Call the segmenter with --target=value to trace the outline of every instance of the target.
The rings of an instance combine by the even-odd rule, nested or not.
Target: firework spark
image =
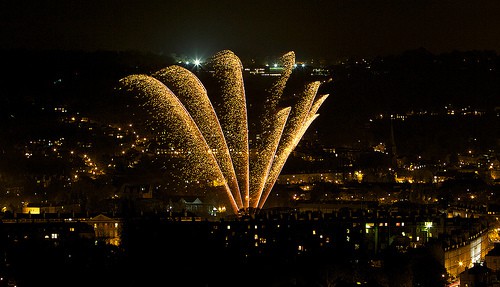
[[[158,79],[171,89],[185,107],[199,128],[213,153],[228,185],[233,195],[237,200],[239,205],[242,205],[241,195],[231,157],[220,123],[204,86],[194,74],[188,70],[182,67],[174,65],[161,70],[152,75]]]
[[[259,200],[258,208],[262,208],[278,177],[286,161],[293,149],[296,141],[298,142],[301,131],[308,118],[309,113],[313,104],[313,102],[320,84],[321,82],[317,81],[306,85],[305,89],[298,99],[294,106],[292,106],[291,113],[285,127],[283,135],[278,146],[278,149],[275,155],[263,192],[263,196]]]
[[[150,75],[132,75],[124,78],[120,81],[127,90],[143,101],[142,105],[150,114],[152,130],[159,131],[168,130],[168,136],[184,150],[186,165],[180,170],[186,178],[205,178],[222,183],[230,205],[235,214],[250,208],[263,208],[266,201],[287,159],[313,121],[318,117],[317,111],[329,95],[316,96],[320,85],[318,80],[306,85],[301,93],[295,97],[295,103],[287,107],[280,106],[285,87],[295,65],[295,55],[292,51],[284,54],[280,60],[283,71],[273,84],[270,89],[264,92],[267,96],[263,114],[259,119],[263,139],[252,148],[252,157],[250,154],[247,103],[242,71],[243,67],[239,58],[231,51],[225,50],[215,54],[209,61],[217,86],[213,91],[221,100],[214,105],[205,87],[195,74],[182,67],[174,65],[160,70]]]

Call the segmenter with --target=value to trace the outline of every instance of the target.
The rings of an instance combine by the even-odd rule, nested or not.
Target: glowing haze
[[[237,213],[263,207],[287,159],[313,121],[318,117],[317,111],[328,95],[317,95],[320,84],[319,80],[307,83],[299,93],[295,94],[293,103],[283,106],[282,97],[295,63],[295,53],[290,51],[280,58],[281,74],[277,76],[269,89],[261,92],[266,96],[263,113],[259,118],[261,130],[260,140],[251,147],[249,140],[249,129],[248,108],[243,77],[243,67],[241,61],[232,51],[224,50],[212,56],[207,62],[216,81],[216,86],[213,91],[221,100],[216,104],[212,103],[206,88],[195,74],[185,68],[175,65],[162,69],[150,75],[131,75],[120,80],[121,84],[138,99],[142,101],[140,105],[147,110],[154,125],[153,131],[157,132],[168,130],[168,136],[179,143],[182,148],[184,164],[182,168],[183,176],[190,180],[196,178],[218,183],[223,189],[233,212]]]

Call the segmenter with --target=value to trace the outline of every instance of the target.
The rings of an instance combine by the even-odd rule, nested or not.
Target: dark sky
[[[285,0],[196,0],[184,1],[158,0],[154,1],[110,0],[0,0],[0,48],[104,50],[122,51],[137,50],[158,53],[207,57],[222,49],[230,49],[241,57],[257,57],[279,55],[287,51],[295,51],[297,60],[322,59],[335,60],[350,56],[361,57],[381,56],[398,53],[405,50],[423,47],[434,53],[448,52],[454,50],[491,50],[500,51],[500,0]]]

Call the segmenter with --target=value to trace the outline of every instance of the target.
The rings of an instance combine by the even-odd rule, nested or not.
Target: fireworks
[[[328,95],[316,97],[320,84],[318,80],[306,85],[296,98],[295,103],[286,107],[280,105],[285,87],[295,65],[295,55],[292,51],[281,56],[282,73],[274,82],[270,89],[262,92],[266,95],[263,114],[260,118],[261,140],[253,148],[253,155],[250,159],[249,127],[245,89],[242,72],[243,68],[240,60],[232,51],[224,50],[211,57],[209,63],[213,71],[212,75],[216,81],[216,88],[208,91],[195,74],[185,68],[174,65],[155,72],[151,75],[132,75],[124,78],[120,81],[127,90],[141,100],[140,105],[149,112],[152,131],[168,131],[168,136],[185,152],[184,163],[181,171],[186,179],[199,178],[221,183],[234,214],[250,208],[263,208],[266,201],[287,159],[310,125],[318,116],[317,111]],[[221,99],[214,105],[209,97],[212,92]]]

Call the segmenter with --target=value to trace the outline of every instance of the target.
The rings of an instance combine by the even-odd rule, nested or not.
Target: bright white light
[[[201,60],[199,59],[195,59],[194,61],[194,65],[197,66],[201,65]]]

